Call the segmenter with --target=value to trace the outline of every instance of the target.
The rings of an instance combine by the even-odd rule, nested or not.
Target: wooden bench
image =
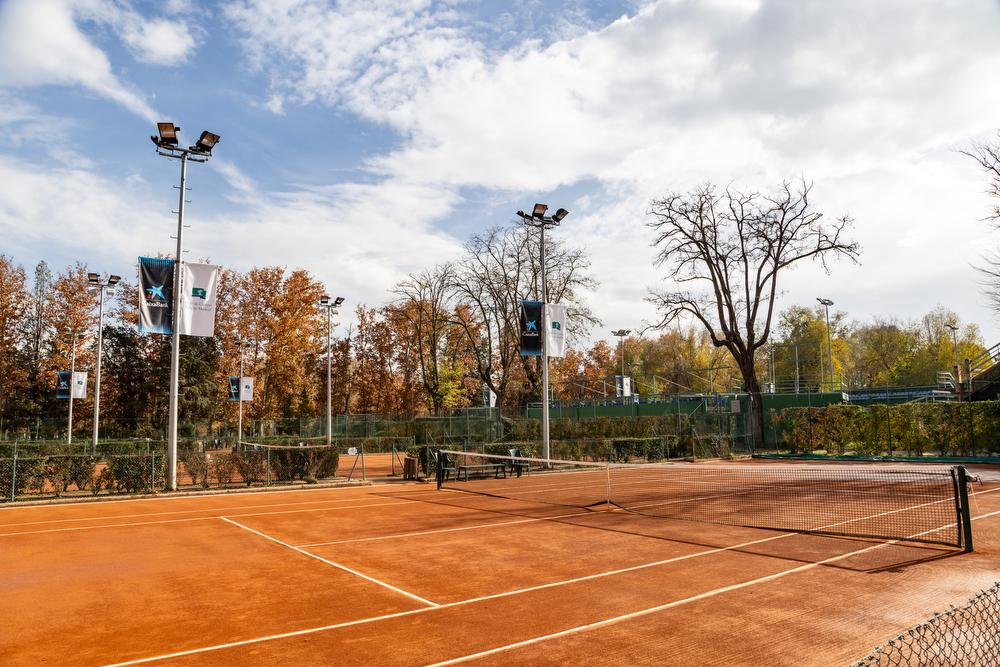
[[[496,478],[506,477],[506,471],[507,467],[505,462],[497,462],[493,463],[477,464],[472,465],[460,464],[457,467],[457,472],[456,479],[461,482],[463,471],[465,475],[465,481],[469,481],[469,471],[481,471],[484,473],[492,472],[495,479]]]

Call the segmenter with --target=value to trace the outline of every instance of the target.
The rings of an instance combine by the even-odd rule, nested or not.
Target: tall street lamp
[[[194,145],[184,149],[178,144],[180,129],[171,122],[157,122],[158,136],[149,137],[156,146],[156,152],[164,157],[180,160],[181,167],[177,227],[173,301],[174,323],[171,344],[171,361],[169,395],[167,484],[168,490],[177,490],[177,437],[180,334],[177,322],[180,306],[181,291],[180,286],[182,271],[183,251],[182,240],[184,225],[184,213],[186,185],[186,170],[188,161],[203,163],[208,160],[214,147],[220,140],[220,135],[204,130]]]
[[[93,407],[92,454],[96,456],[99,431],[101,376],[103,337],[103,322],[105,298],[115,296],[116,286],[121,279],[119,275],[110,275],[106,280],[96,273],[88,273],[88,292],[99,294],[99,314],[97,327],[98,331],[96,361],[94,398]],[[71,397],[72,395],[72,381],[71,383]]]
[[[73,405],[75,389],[75,372],[76,348],[79,335],[75,331],[71,333],[71,357],[70,380],[70,391],[68,401],[68,418],[67,445],[72,445],[73,414]]]
[[[829,317],[829,307],[835,304],[833,301],[827,298],[817,298],[818,302],[824,305],[826,317],[826,324],[828,343],[828,359],[830,382],[830,388],[832,391],[834,384],[834,377],[832,353],[832,341]]]
[[[242,445],[243,423],[243,404],[244,370],[245,350],[250,347],[250,343],[241,338],[236,341],[239,348],[239,377],[237,385],[238,415],[238,422],[237,445]]]
[[[542,311],[542,334],[541,338],[542,348],[542,424],[543,458],[550,459],[549,421],[549,388],[548,365],[548,351],[545,342],[548,324],[545,312],[546,292],[545,239],[545,228],[558,226],[569,213],[566,209],[560,208],[551,216],[544,215],[549,207],[545,204],[536,203],[530,214],[519,210],[515,212],[525,225],[539,229],[540,238],[540,300],[543,304]]]
[[[951,322],[946,323],[946,327],[951,331],[953,340],[953,348],[955,359],[955,371],[956,373],[955,382],[956,392],[961,400],[961,369],[957,344],[957,332],[959,328],[956,324]]]
[[[326,407],[326,438],[328,446],[332,444],[332,329],[333,327],[332,316],[340,312],[336,309],[345,301],[341,296],[331,300],[329,296],[324,295],[318,303],[320,310],[325,310],[327,315],[327,366]]]
[[[632,331],[625,329],[621,329],[612,331],[612,335],[620,338],[621,373],[621,383],[620,381],[621,388],[620,393],[622,398],[624,398],[625,390],[624,384],[625,382],[625,361],[624,352],[625,354],[624,343],[625,337],[629,335]]]

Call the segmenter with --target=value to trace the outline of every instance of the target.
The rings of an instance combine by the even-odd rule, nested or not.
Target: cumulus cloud
[[[500,53],[477,41],[474,22],[464,21],[459,5],[417,1],[405,4],[299,1],[274,9],[270,3],[245,0],[228,6],[254,66],[276,73],[270,93],[287,103],[326,103],[395,130],[400,145],[372,159],[368,165],[384,178],[451,192],[473,187],[530,199],[594,184],[576,203],[573,239],[589,241],[604,290],[620,290],[634,304],[657,275],[647,263],[645,214],[650,198],[668,189],[687,189],[706,180],[764,189],[799,173],[818,181],[816,202],[831,215],[850,213],[858,220],[856,234],[867,248],[862,269],[838,269],[836,284],[819,271],[803,268],[786,296],[799,299],[798,288],[868,292],[874,278],[883,292],[898,294],[903,312],[918,313],[930,299],[951,299],[939,284],[945,274],[960,282],[963,303],[975,310],[975,275],[968,266],[983,239],[976,222],[983,205],[977,176],[951,150],[995,127],[1000,88],[992,83],[1000,66],[1000,7],[989,0],[849,2],[757,0],[665,0],[643,4],[634,14],[554,42],[523,40]],[[905,293],[907,285],[926,285],[932,296]],[[630,307],[603,306],[607,314],[624,318]]]
[[[74,21],[74,5],[68,0],[9,0],[0,7],[0,86],[79,85],[115,101],[146,120],[154,121],[156,114],[140,93],[122,83],[113,73],[107,56],[84,35]]]
[[[138,60],[152,64],[172,66],[185,63],[195,50],[195,39],[186,23],[179,21],[163,19],[146,19],[129,12],[124,18],[121,30],[122,38],[135,55]]]

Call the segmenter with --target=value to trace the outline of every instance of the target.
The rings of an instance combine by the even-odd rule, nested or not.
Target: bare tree
[[[498,405],[502,405],[513,380],[516,364],[524,363],[525,371],[531,367],[519,355],[520,311],[521,301],[537,297],[540,277],[540,257],[535,235],[520,226],[507,228],[495,227],[475,236],[467,243],[464,257],[456,266],[453,286],[456,299],[467,307],[456,310],[456,324],[462,328],[468,343],[475,351],[478,377],[497,395]],[[597,284],[585,274],[590,264],[584,251],[565,247],[559,240],[550,238],[547,243],[547,288],[550,302],[567,304],[574,336],[585,336],[586,330],[598,320],[578,299],[579,290],[593,288]],[[529,385],[538,372],[532,368],[528,376]]]
[[[987,192],[996,202],[986,219],[993,224],[996,228],[1000,229],[1000,141],[996,142],[974,142],[969,150],[961,152],[975,160],[978,164],[987,174],[990,179],[990,183]],[[994,310],[1000,312],[1000,252],[995,252],[984,257],[985,264],[976,268],[983,275],[986,293]]]
[[[442,373],[442,358],[446,353],[447,338],[450,331],[455,325],[450,312],[450,299],[455,281],[453,265],[446,263],[420,273],[411,274],[391,291],[397,296],[392,312],[406,323],[408,330],[408,337],[415,346],[418,360],[422,386],[430,401],[435,415],[440,415],[449,387]]]
[[[720,191],[710,183],[687,194],[673,193],[651,202],[649,226],[656,231],[657,265],[668,267],[668,277],[674,281],[673,289],[653,290],[649,300],[657,306],[662,317],[657,326],[664,327],[678,319],[692,319],[705,328],[715,346],[727,349],[738,367],[751,400],[751,432],[755,443],[762,443],[763,413],[754,355],[766,345],[771,332],[774,305],[782,272],[803,260],[819,261],[826,270],[828,258],[842,255],[856,261],[861,251],[857,243],[843,238],[851,220],[844,216],[829,224],[822,224],[822,213],[814,211],[808,199],[812,185],[803,181],[785,183],[774,193]]]

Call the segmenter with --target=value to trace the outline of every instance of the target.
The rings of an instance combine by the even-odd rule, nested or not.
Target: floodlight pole
[[[827,298],[818,298],[817,300],[824,306],[825,310],[826,327],[827,331],[828,347],[828,359],[830,383],[830,390],[832,391],[834,387],[834,373],[832,353],[832,337],[829,318],[829,306],[833,305],[833,301]]]
[[[150,137],[157,148],[157,153],[161,156],[180,160],[181,164],[175,262],[174,287],[172,296],[173,308],[173,323],[171,339],[171,355],[168,420],[167,467],[167,489],[172,491],[177,489],[177,431],[178,409],[180,342],[179,318],[182,292],[183,238],[187,163],[189,159],[196,162],[206,162],[221,137],[209,132],[203,132],[196,145],[185,149],[178,145],[177,134],[181,129],[170,123],[158,123],[159,139],[155,136]],[[240,381],[240,398],[242,398],[242,375]]]
[[[242,445],[243,417],[243,400],[242,396],[243,392],[244,360],[244,354],[245,344],[241,337],[239,341],[240,355],[238,389],[238,424],[237,445]]]
[[[326,398],[326,442],[327,446],[332,446],[332,332],[332,321],[333,309],[327,306],[327,339]]]
[[[177,442],[180,340],[180,333],[178,322],[181,307],[183,247],[182,243],[184,223],[185,191],[186,185],[187,152],[181,152],[179,157],[181,164],[175,262],[174,287],[172,296],[173,304],[173,324],[171,338],[171,357],[169,390],[167,488],[172,491],[177,490]],[[240,391],[242,394],[242,376],[240,382]]]
[[[953,350],[955,358],[955,371],[956,375],[955,380],[956,393],[960,402],[961,400],[961,369],[957,344],[957,336],[958,326],[950,322],[945,325],[951,331],[953,340]]]
[[[102,282],[98,287],[99,293],[99,307],[98,330],[97,351],[96,358],[95,381],[93,412],[92,443],[92,455],[96,456],[99,433],[100,400],[103,334],[103,324],[104,304],[107,287],[106,283]],[[71,382],[71,401],[72,399],[72,380]]]
[[[70,388],[68,408],[68,418],[67,445],[72,445],[73,414],[73,406],[75,382],[75,372],[76,346],[78,335],[74,332],[72,336],[71,361],[70,380]]]
[[[540,300],[542,304],[541,323],[542,393],[542,440],[543,458],[547,460],[551,459],[550,444],[549,407],[549,375],[548,352],[546,342],[546,337],[548,333],[548,325],[546,313],[546,298],[545,228],[549,226],[558,226],[562,219],[569,213],[564,209],[559,208],[554,216],[543,215],[548,207],[542,204],[536,204],[531,214],[517,210],[516,215],[521,218],[524,224],[538,228],[540,235]]]

